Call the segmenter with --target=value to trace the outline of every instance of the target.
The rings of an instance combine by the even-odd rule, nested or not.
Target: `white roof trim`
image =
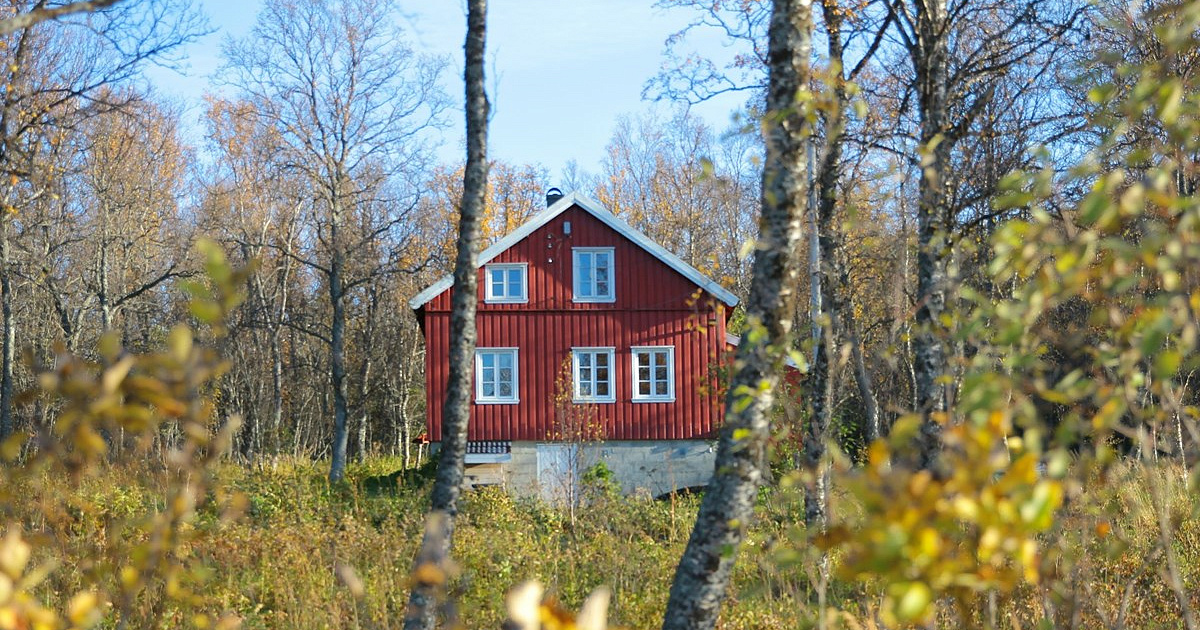
[[[481,267],[565,211],[573,205],[577,205],[712,295],[731,307],[738,305],[737,297],[615,215],[608,211],[598,202],[577,192],[569,193],[479,254],[477,267]],[[423,306],[453,285],[453,275],[446,275],[409,300],[410,307],[415,310]]]

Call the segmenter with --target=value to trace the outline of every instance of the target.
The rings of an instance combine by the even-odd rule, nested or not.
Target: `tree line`
[[[406,299],[452,268],[462,166],[436,163],[433,150],[450,123],[451,104],[442,87],[449,61],[411,49],[385,3],[270,0],[247,36],[224,43],[219,92],[204,101],[203,138],[193,145],[183,138],[181,108],[150,91],[140,73],[148,63],[171,63],[181,46],[207,33],[202,17],[174,2],[118,3],[90,15],[37,24],[5,36],[6,88],[0,120],[0,160],[8,185],[0,235],[3,353],[0,432],[35,431],[53,421],[50,404],[15,405],[16,395],[33,387],[29,360],[52,362],[57,348],[85,353],[109,330],[135,350],[160,345],[170,323],[188,316],[178,289],[198,268],[189,245],[201,234],[219,240],[235,262],[257,261],[248,300],[236,313],[227,347],[232,366],[216,393],[221,414],[243,416],[235,452],[246,460],[281,454],[329,457],[339,471],[347,459],[381,451],[411,458],[422,429],[422,345]],[[807,272],[796,276],[794,327],[811,332],[794,343],[812,364],[803,409],[784,409],[779,420],[806,438],[798,461],[819,462],[826,437],[855,453],[910,411],[932,419],[953,405],[963,366],[974,350],[954,337],[962,287],[1000,297],[1014,290],[988,278],[986,242],[1008,219],[1028,216],[1028,207],[999,205],[1005,175],[1016,169],[1049,169],[1062,184],[1052,208],[1070,231],[1069,205],[1087,188],[1065,177],[1072,159],[1098,149],[1112,124],[1088,91],[1098,83],[1131,90],[1120,64],[1154,59],[1156,30],[1172,5],[998,0],[985,3],[821,2],[814,20],[807,168],[806,237],[796,245]],[[572,166],[556,177],[539,165],[491,163],[480,234],[487,245],[544,207],[543,192],[552,185],[584,191],[744,299],[748,294],[765,147],[755,122],[765,108],[769,3],[662,2],[662,6],[696,11],[695,29],[718,27],[748,51],[734,59],[686,63],[687,31],[671,39],[664,71],[647,82],[647,96],[677,103],[619,120],[597,173]],[[684,106],[728,91],[748,95],[739,124],[714,130]],[[928,466],[936,455],[939,423],[928,421],[918,459]],[[1060,347],[1062,370],[1082,359]],[[1175,453],[1182,446],[1165,438],[1155,448]],[[1174,61],[1186,78],[1191,60]]]
[[[190,251],[197,237],[216,239],[236,264],[255,263],[247,302],[238,310],[225,346],[232,366],[215,393],[220,415],[243,417],[234,452],[246,460],[282,454],[331,458],[340,472],[347,458],[385,452],[412,458],[423,427],[423,346],[406,300],[452,267],[462,166],[434,163],[434,150],[449,122],[449,101],[442,88],[448,60],[411,50],[396,26],[391,6],[370,2],[267,2],[248,36],[223,44],[222,92],[204,100],[202,141],[188,144],[181,108],[149,89],[140,73],[151,63],[171,64],[180,47],[209,32],[202,17],[183,4],[122,2],[89,14],[33,25],[9,35],[6,115],[0,117],[8,189],[0,243],[4,341],[3,434],[36,432],[51,425],[56,411],[50,404],[16,405],[17,394],[34,389],[34,365],[52,364],[57,352],[89,354],[105,333],[114,333],[134,352],[158,347],[172,323],[189,317],[180,287],[194,279],[200,263]],[[667,122],[633,118],[618,127],[602,177],[576,171],[570,184],[598,195],[698,266],[734,284],[745,280],[739,249],[752,222],[746,140],[726,142],[696,119],[681,113],[679,134]],[[492,163],[481,231],[485,243],[496,240],[544,207],[544,193],[554,182],[544,166]],[[732,177],[707,178],[700,159],[716,150],[731,150],[731,164],[745,171]],[[657,140],[632,134],[633,125],[660,130]],[[661,162],[635,182],[630,170]]]

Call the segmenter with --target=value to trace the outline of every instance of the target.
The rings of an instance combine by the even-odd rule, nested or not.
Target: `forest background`
[[[1195,4],[999,2],[820,4],[806,117],[813,129],[806,236],[797,249],[810,268],[793,283],[798,356],[811,358],[803,407],[779,409],[776,428],[805,436],[803,453],[776,449],[779,467],[795,467],[806,531],[779,534],[842,555],[847,599],[862,604],[853,614],[894,623],[928,620],[937,613],[994,625],[1005,595],[1082,566],[1054,553],[1053,527],[1092,532],[1071,554],[1096,544],[1123,557],[1132,541],[1112,535],[1116,516],[1150,518],[1139,571],[1106,581],[1060,581],[1015,605],[1037,610],[1016,618],[1079,621],[1080,584],[1113,585],[1111,611],[1088,618],[1109,627],[1124,625],[1132,593],[1160,593],[1180,625],[1194,628],[1195,548],[1186,489],[1197,438],[1194,380],[1197,311],[1195,169]],[[171,479],[194,466],[235,461],[231,479],[271,463],[331,460],[330,479],[344,479],[347,463],[386,454],[411,467],[422,421],[421,343],[406,299],[451,267],[462,167],[435,163],[433,149],[450,107],[439,80],[446,63],[406,48],[383,4],[268,1],[248,37],[228,42],[221,76],[233,96],[208,100],[204,148],[185,145],[177,114],[138,88],[145,65],[204,32],[202,17],[186,4],[129,2],[13,31],[2,43],[8,60],[0,128],[0,165],[6,188],[0,231],[0,433],[10,460],[63,462],[77,475],[96,459],[155,454]],[[600,173],[567,172],[554,182],[540,166],[491,163],[481,238],[490,243],[542,208],[549,185],[584,190],[688,262],[746,298],[765,158],[755,124],[765,103],[769,4],[696,4],[696,28],[714,27],[752,50],[725,67],[679,53],[647,86],[647,95],[689,103],[729,90],[747,93],[745,126],[716,132],[681,109],[668,119],[630,118],[617,126]],[[189,604],[179,580],[163,579],[159,601],[140,582],[160,562],[190,567],[210,562],[163,546],[104,593],[128,624],[134,611],[163,618]],[[150,531],[177,532],[209,498],[226,501],[215,485],[180,489],[181,504],[137,492],[130,515],[151,507]],[[804,543],[794,598],[821,597],[808,618],[824,624],[830,576]],[[46,505],[24,528],[74,541],[56,525],[89,516]],[[1145,485],[1140,497],[1085,495],[1084,489],[1121,473]],[[339,499],[343,517],[383,504],[336,487],[304,491]],[[840,486],[862,518],[842,521],[824,513]],[[159,426],[127,409],[140,396],[154,412],[178,418]],[[122,537],[132,521],[102,508],[105,530]],[[123,378],[144,373],[183,389],[165,391]],[[894,576],[879,557],[881,540],[906,567]],[[49,483],[33,465],[10,485]],[[192,322],[211,351],[195,345],[177,322]],[[120,392],[112,410],[84,394]],[[354,609],[366,619],[387,619],[385,609]],[[1144,502],[1144,510],[1116,511],[1118,500]],[[1059,513],[1065,499],[1075,500],[1075,522]],[[845,486],[827,483],[831,469],[847,473]],[[881,578],[865,596],[852,583]],[[15,562],[4,569],[15,582],[25,565]],[[350,592],[358,577],[338,569]],[[87,387],[70,376],[96,373]],[[1089,579],[1111,570],[1089,566]]]

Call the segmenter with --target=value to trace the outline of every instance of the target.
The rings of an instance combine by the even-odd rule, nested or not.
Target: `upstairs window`
[[[573,253],[573,289],[575,302],[615,302],[615,295],[613,278],[614,248],[574,248]]]
[[[518,388],[517,368],[518,364],[518,353],[516,348],[480,348],[476,350],[475,367],[476,404],[510,404],[519,402],[517,394]]]
[[[612,379],[612,373],[614,353],[614,348],[572,348],[573,402],[614,402],[615,398]]]
[[[527,263],[514,263],[512,264],[491,264],[485,266],[485,303],[523,303],[528,301],[527,288]]]
[[[632,398],[634,402],[671,402],[675,400],[674,379],[674,346],[650,346],[648,347],[635,347],[631,349],[633,360],[633,394]]]

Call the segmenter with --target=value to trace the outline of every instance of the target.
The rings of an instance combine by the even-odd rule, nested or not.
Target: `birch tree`
[[[810,408],[802,431],[805,436],[800,462],[814,467],[824,455],[824,445],[841,387],[837,377],[844,371],[842,356],[847,354],[861,409],[862,427],[846,427],[870,440],[880,433],[879,405],[857,306],[866,300],[871,288],[850,281],[856,248],[846,237],[857,225],[849,209],[848,193],[858,187],[874,186],[847,166],[847,162],[869,160],[871,141],[866,137],[864,117],[854,115],[850,101],[857,81],[871,73],[878,50],[886,43],[890,21],[886,9],[881,11],[878,3],[858,3],[846,6],[836,0],[820,2],[820,20],[813,25],[818,39],[825,41],[824,54],[817,54],[813,82],[825,91],[812,150],[812,191],[808,217],[811,233],[805,247],[809,256],[809,317],[813,332],[813,366],[803,388],[802,398]],[[694,22],[668,40],[668,55],[687,60],[671,63],[646,86],[647,94],[695,103],[728,93],[748,93],[752,108],[766,85],[766,31],[769,3],[701,2],[694,0],[660,0],[661,6],[693,8],[701,14]],[[702,28],[720,31],[740,51],[726,59],[700,59],[680,53],[689,32]],[[819,501],[811,500],[808,508],[819,510]]]
[[[952,254],[962,204],[958,188],[971,184],[956,167],[955,150],[964,139],[973,136],[981,116],[992,103],[1007,73],[1030,61],[1044,69],[1053,50],[1062,43],[1062,35],[1071,28],[1080,10],[1067,4],[1038,0],[1019,2],[974,2],[967,0],[916,0],[887,4],[904,56],[912,69],[911,93],[918,119],[916,142],[919,175],[917,213],[917,305],[913,340],[916,410],[923,418],[913,459],[919,467],[933,468],[941,445],[940,436],[952,396],[948,321],[956,294]],[[1034,84],[1031,80],[1021,89],[1028,89]]]
[[[328,320],[301,326],[304,332],[321,340],[327,348],[333,417],[330,480],[342,480],[347,456],[349,402],[346,354],[348,309],[353,293],[384,274],[399,272],[400,248],[416,201],[413,185],[430,160],[428,130],[439,125],[446,102],[437,81],[445,64],[442,59],[419,55],[405,44],[388,11],[391,5],[367,0],[267,0],[249,36],[225,44],[223,76],[252,107],[258,123],[273,131],[280,163],[304,182],[305,188],[296,200],[301,204],[301,251],[284,252],[321,279],[329,308]]]
[[[726,418],[719,437],[714,476],[702,501],[693,531],[675,574],[663,623],[664,630],[713,629],[726,592],[737,553],[753,518],[756,493],[764,478],[770,425],[768,415],[792,332],[797,268],[794,251],[801,236],[801,218],[806,198],[804,147],[811,130],[806,114],[810,103],[799,100],[798,93],[809,82],[813,21],[811,5],[807,0],[777,0],[773,6],[769,31],[769,85],[763,122],[766,152],[762,182],[762,207],[749,297],[745,305],[749,329],[738,348],[726,403]]]
[[[163,304],[154,302],[154,288],[181,274],[184,254],[190,249],[190,231],[180,211],[186,178],[190,173],[189,156],[178,136],[178,116],[156,105],[127,96],[124,111],[92,117],[79,129],[87,145],[78,166],[81,185],[76,191],[86,220],[79,226],[86,236],[86,254],[78,259],[76,273],[83,272],[91,308],[98,318],[101,333],[117,328],[123,313],[134,310],[134,324],[120,327],[127,342],[135,330],[147,331],[148,318],[164,311]]]
[[[105,112],[117,111],[129,105],[130,92],[113,88],[139,82],[141,69],[150,62],[169,63],[175,50],[204,33],[205,26],[195,9],[173,0],[151,2],[118,4],[91,15],[68,15],[74,11],[96,9],[113,3],[106,2],[48,7],[39,2],[16,2],[11,6],[16,16],[0,26],[0,59],[5,70],[0,76],[0,180],[4,181],[2,210],[0,217],[0,440],[13,431],[12,410],[17,319],[14,284],[17,265],[17,241],[30,224],[22,211],[44,196],[63,173],[50,168],[45,155],[82,121]]]
[[[489,105],[485,89],[484,58],[486,47],[486,0],[470,0],[468,4],[464,70],[467,154],[464,170],[457,250],[453,276],[450,322],[449,372],[443,416],[443,436],[425,534],[415,562],[414,581],[404,622],[404,630],[432,630],[436,624],[434,597],[439,587],[444,586],[459,497],[462,489],[472,391],[472,382],[476,342],[477,268],[481,220],[487,196],[488,167],[487,156],[487,129]]]
[[[281,450],[285,402],[284,347],[285,322],[289,321],[297,267],[295,253],[300,250],[297,235],[300,204],[292,192],[303,187],[303,180],[272,158],[277,139],[273,130],[260,125],[251,104],[211,98],[207,110],[208,137],[217,157],[212,179],[207,185],[203,222],[206,230],[223,241],[244,264],[257,263],[250,275],[247,301],[244,307],[244,325],[254,337],[255,345],[264,346],[270,368],[269,400],[259,400],[249,394],[242,402],[244,419],[240,447],[243,456],[251,457],[255,450],[269,445],[276,454]],[[240,379],[232,387],[250,391],[262,376],[262,357],[256,356],[248,360]],[[235,370],[244,367],[235,362]]]

